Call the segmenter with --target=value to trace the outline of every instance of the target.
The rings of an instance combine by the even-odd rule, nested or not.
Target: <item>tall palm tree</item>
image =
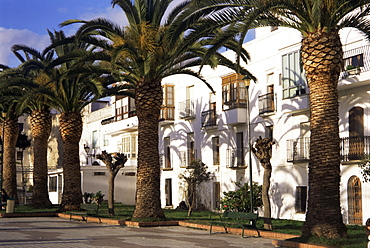
[[[115,76],[135,86],[135,102],[138,121],[138,154],[137,177],[136,205],[133,218],[161,218],[165,215],[161,208],[160,195],[160,171],[158,141],[158,125],[163,96],[161,83],[162,79],[168,76],[178,74],[187,74],[198,78],[207,83],[197,72],[190,69],[192,67],[202,65],[206,63],[202,58],[206,52],[210,36],[200,40],[201,37],[187,36],[185,32],[186,26],[179,34],[175,34],[178,28],[172,26],[180,15],[182,10],[192,1],[185,1],[166,15],[172,0],[145,0],[141,1],[121,0],[112,0],[113,7],[118,6],[122,9],[128,20],[128,27],[122,27],[105,19],[98,19],[89,21],[77,20],[65,21],[62,26],[77,23],[83,24],[76,33],[76,37],[94,37],[99,34],[102,38],[99,43],[93,43],[104,49],[111,58],[112,69]],[[220,64],[236,69],[237,65],[215,52],[206,62],[213,66]],[[243,58],[248,59],[245,51]]]
[[[294,0],[204,0],[197,1],[199,5],[194,9],[193,16],[202,15],[196,11],[204,11],[208,13],[213,10],[211,17],[204,17],[204,22],[217,20],[229,26],[228,32],[234,34],[246,30],[251,23],[255,21],[255,26],[263,26],[270,25],[288,27],[297,30],[302,34],[301,51],[302,64],[306,74],[310,91],[310,120],[311,126],[309,176],[309,188],[308,209],[304,226],[304,236],[316,235],[331,238],[347,237],[347,231],[342,219],[340,204],[340,159],[338,117],[338,92],[337,87],[339,75],[344,65],[342,46],[338,32],[345,27],[355,28],[364,33],[366,37],[370,39],[370,27],[368,17],[370,13],[370,0],[306,0],[302,1]]]
[[[51,108],[47,98],[41,94],[37,94],[35,90],[39,91],[48,86],[55,76],[55,70],[49,70],[48,67],[53,60],[53,50],[45,49],[42,53],[25,45],[13,45],[12,50],[22,64],[19,67],[22,71],[18,81],[13,81],[11,86],[16,86],[27,89],[27,93],[20,99],[21,104],[28,107],[30,111],[30,124],[31,136],[33,140],[33,163],[34,167],[33,172],[33,192],[31,205],[38,208],[46,208],[52,206],[48,193],[47,175],[48,167],[47,157],[48,145],[48,140],[51,132],[52,124],[52,116],[50,112]]]
[[[19,99],[24,94],[23,90],[16,87],[1,87],[9,81],[13,80],[12,76],[17,69],[13,69],[3,65],[0,65],[0,110],[2,114],[1,119],[1,135],[3,146],[3,167],[1,187],[5,189],[8,195],[18,203],[17,187],[16,170],[17,172],[16,163],[16,144],[19,133],[18,117],[24,112],[18,108],[19,103]]]
[[[81,112],[85,106],[98,99],[113,94],[127,94],[124,92],[117,92],[124,89],[128,86],[107,87],[115,82],[108,74],[110,71],[100,64],[95,65],[92,60],[89,62],[91,51],[95,49],[85,42],[75,42],[75,37],[66,37],[62,30],[51,35],[53,43],[50,47],[56,52],[57,58],[50,64],[50,68],[54,67],[58,68],[58,75],[53,82],[50,83],[52,90],[42,92],[50,99],[52,106],[60,113],[59,122],[62,141],[64,186],[61,205],[61,209],[65,211],[77,209],[82,202],[81,181],[79,153],[79,144],[82,133],[82,117]]]

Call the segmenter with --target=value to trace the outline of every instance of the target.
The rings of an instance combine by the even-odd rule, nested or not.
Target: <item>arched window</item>
[[[353,224],[362,225],[362,194],[361,183],[360,179],[356,176],[353,176],[349,179],[348,184],[348,222],[349,224]]]

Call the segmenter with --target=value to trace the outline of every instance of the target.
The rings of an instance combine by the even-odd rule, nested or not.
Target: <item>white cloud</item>
[[[13,67],[19,66],[19,60],[15,57],[11,51],[11,47],[15,44],[23,44],[36,49],[41,50],[45,48],[49,43],[49,39],[47,35],[41,36],[31,31],[27,30],[7,29],[0,27],[0,63]]]
[[[104,18],[109,20],[115,23],[119,24],[123,26],[127,25],[127,20],[121,8],[117,7],[114,8],[110,7],[106,7],[103,12],[93,12],[85,13],[80,16],[81,19],[86,20],[90,20],[98,18]]]

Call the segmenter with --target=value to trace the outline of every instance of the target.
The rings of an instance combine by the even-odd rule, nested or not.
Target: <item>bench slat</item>
[[[78,209],[81,211],[74,212],[70,212],[70,221],[72,220],[73,216],[74,215],[78,215],[82,217],[82,220],[87,222],[87,218],[88,216],[97,215],[98,213],[99,206],[96,204],[80,204],[80,208]]]
[[[212,226],[215,224],[221,224],[224,228],[226,233],[228,232],[226,226],[235,226],[239,228],[242,228],[242,236],[244,239],[244,229],[247,227],[251,227],[257,231],[258,237],[260,236],[259,230],[257,229],[256,225],[256,221],[258,217],[258,214],[254,213],[238,212],[233,212],[225,211],[221,217],[220,215],[220,220],[211,221],[210,224],[210,233],[212,233]],[[225,219],[237,219],[240,221],[238,222],[230,222]],[[241,221],[246,221],[244,220],[248,220],[252,223],[248,224]]]

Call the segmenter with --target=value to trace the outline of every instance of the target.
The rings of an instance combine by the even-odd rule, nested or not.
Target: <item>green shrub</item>
[[[235,185],[240,188],[235,191],[223,192],[224,196],[221,202],[221,209],[224,210],[230,211],[247,212],[251,212],[250,205],[250,192],[248,182],[243,185],[240,182],[236,182]],[[258,207],[262,207],[262,186],[261,186],[254,182],[253,185],[253,201],[254,211]]]

